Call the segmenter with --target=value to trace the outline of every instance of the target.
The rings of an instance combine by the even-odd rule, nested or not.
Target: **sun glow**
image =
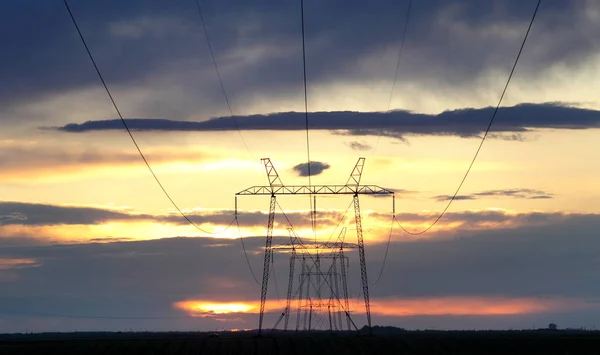
[[[248,301],[236,301],[224,302],[204,300],[186,300],[182,301],[176,302],[173,305],[174,308],[185,312],[192,317],[209,317],[213,315],[234,314],[258,314],[260,309],[258,302]],[[265,306],[265,312],[280,312],[285,306],[285,300],[269,300]]]
[[[190,300],[186,301],[176,302],[174,305],[175,308],[187,311],[191,316],[198,316],[214,314],[246,313],[256,313],[257,309],[255,305],[247,303],[239,302],[224,303],[197,301]]]
[[[427,297],[423,298],[389,298],[371,299],[371,314],[387,317],[458,315],[464,316],[483,315],[491,316],[541,313],[559,310],[568,310],[588,308],[594,306],[579,299],[561,299],[515,298],[493,297]],[[174,308],[185,312],[192,317],[210,317],[216,315],[259,314],[259,303],[251,301],[235,301],[225,302],[198,300],[184,300],[173,304]],[[285,308],[285,300],[269,300],[265,305],[265,313],[280,312]],[[349,312],[354,313],[364,313],[363,305],[359,302],[350,306]]]

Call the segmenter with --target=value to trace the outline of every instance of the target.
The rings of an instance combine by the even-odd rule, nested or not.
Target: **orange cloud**
[[[0,270],[17,269],[29,267],[35,267],[40,265],[35,259],[25,258],[0,258]]]
[[[3,174],[0,181],[32,182],[33,183],[63,180],[69,177],[80,179],[84,177],[115,176],[115,170],[119,170],[119,176],[129,176],[146,173],[146,168],[140,160],[140,156],[129,148],[120,150],[103,147],[94,147],[72,144],[67,150],[63,146],[32,141],[25,142],[13,141],[0,141],[0,161],[3,167]],[[207,165],[201,168],[211,170],[215,168],[215,163],[219,167],[228,164],[234,164],[234,161],[218,161],[219,157],[218,153],[188,148],[184,150],[177,148],[163,148],[157,149],[147,149],[143,151],[157,169],[179,170],[188,171],[192,169],[200,169],[199,165]]]
[[[391,298],[371,299],[371,311],[373,315],[402,317],[407,316],[428,316],[453,315],[488,316],[513,315],[588,308],[592,305],[582,300],[574,299],[548,299],[526,298],[480,297],[440,297],[436,298]],[[185,312],[192,317],[206,317],[216,315],[239,314],[259,314],[259,301],[232,301],[224,302],[209,300],[186,300],[173,303],[174,308]],[[265,312],[281,312],[285,307],[285,300],[269,300],[265,306]],[[362,302],[350,306],[352,313],[363,313]],[[293,301],[294,307],[297,301]]]
[[[492,297],[488,298],[480,297],[443,297],[439,298],[420,298],[404,299],[398,298],[373,300],[371,303],[371,309],[374,314],[378,314],[384,316],[405,316],[428,315],[512,315],[532,313],[540,313],[562,309],[569,309],[585,307],[586,305],[583,301],[559,299],[515,298],[510,298]]]
[[[0,258],[0,282],[13,282],[19,280],[20,278],[18,274],[14,272],[12,272],[13,270],[40,266],[37,260],[29,258]]]

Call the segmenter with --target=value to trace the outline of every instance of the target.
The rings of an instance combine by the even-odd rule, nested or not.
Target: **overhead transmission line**
[[[404,228],[396,218],[395,211],[392,217],[392,224],[390,228],[382,265],[376,280],[372,285],[376,285],[381,279],[387,261],[394,225],[394,221],[405,233],[412,235],[419,235],[428,231],[439,222],[457,196],[469,173],[477,157],[488,134],[507,90],[512,77],[532,26],[541,2],[541,0],[538,1],[524,38],[500,98],[491,118],[484,135],[469,166],[458,187],[453,195],[444,209],[433,222],[426,228],[418,232],[411,232]],[[404,36],[406,36],[406,27],[408,22],[411,4],[410,1],[405,26]],[[392,89],[392,95],[390,95],[390,105],[397,76],[398,66],[396,67],[396,75]],[[399,66],[402,49],[404,43],[404,37],[403,37],[398,63]],[[376,148],[383,131],[384,126],[382,126],[375,148]],[[386,117],[389,112],[389,104],[385,116]]]
[[[90,59],[103,86],[108,96],[131,140],[135,146],[140,156],[156,182],[164,194],[175,208],[187,222],[203,233],[215,235],[220,234],[228,230],[234,223],[235,219],[232,219],[231,223],[221,231],[215,232],[217,231],[210,232],[202,228],[192,221],[178,206],[162,184],[152,168],[133,135],[126,121],[120,111],[97,65],[73,14],[70,8],[67,0],[63,0],[65,6]]]
[[[392,236],[394,227],[394,223],[396,220],[395,213],[392,217],[392,220],[388,236],[388,238],[385,250],[384,256],[381,267],[379,271],[377,279],[370,285],[373,286],[377,285],[381,278],[386,265],[389,250]]]
[[[398,76],[401,61],[405,43],[408,26],[411,12],[412,4],[412,0],[409,0],[409,3],[405,18],[404,27],[400,48],[399,50],[396,68],[389,98],[386,112],[385,112],[376,143],[373,149],[373,156],[377,150],[379,143],[384,131],[385,126],[387,123],[389,112],[390,114],[391,105]]]
[[[305,121],[306,138],[307,160],[307,170],[308,174],[309,188],[311,184],[311,179],[310,154],[309,125],[308,115],[307,94],[307,86],[306,63],[305,38],[304,13],[304,1],[300,0],[301,6],[301,22],[302,44],[303,75],[304,99]]]
[[[237,212],[236,210],[235,222],[236,220],[238,234],[244,254],[247,265],[252,277],[254,280],[256,284],[261,285],[261,284],[258,280],[254,272],[250,263],[243,237],[241,236],[241,232],[238,218],[237,217]]]
[[[199,0],[195,0],[198,15],[200,20],[210,54],[215,72],[217,76],[223,96],[229,112],[239,136],[251,161],[253,156],[241,132],[237,119],[234,114],[222,79],[208,32]],[[236,206],[235,220],[237,225],[238,237],[240,241],[248,268],[256,284],[261,285],[258,280],[250,263],[243,237],[242,237],[237,214],[237,208]]]
[[[521,45],[505,85],[497,105],[494,110],[488,125],[476,151],[463,177],[456,190],[443,210],[431,224],[423,230],[416,232],[409,231],[402,226],[399,221],[396,221],[402,231],[411,235],[419,235],[428,231],[439,222],[456,198],[472,168],[488,135],[507,90],[521,55],[541,3],[541,0],[538,1],[532,16],[528,27]]]
[[[237,119],[234,114],[227,94],[225,88],[219,69],[214,53],[211,42],[203,15],[199,0],[195,0],[197,10],[203,30],[209,50],[215,71],[219,82],[224,99],[229,111],[231,117],[234,123],[239,136],[250,158],[252,158],[251,152],[241,132]]]
[[[412,4],[412,0],[409,0],[408,7],[406,13],[401,43],[398,55],[393,82],[390,92],[387,108],[384,115],[377,139],[375,146],[373,148],[373,156],[377,150],[378,146],[388,120],[388,116],[391,110],[391,104],[393,99],[395,87],[397,82],[398,76],[406,39],[407,31],[411,13]],[[383,261],[376,280],[370,285],[372,286],[377,285],[381,278],[386,265],[390,245],[394,227],[395,213],[393,213],[392,220],[387,242]]]
[[[310,190],[311,182],[311,167],[310,150],[309,127],[308,111],[307,88],[306,60],[305,37],[304,3],[304,0],[300,0],[301,24],[302,48],[303,77],[304,106],[306,139],[307,161],[308,184]],[[311,223],[314,236],[316,243],[316,218],[315,211],[313,211],[313,195],[309,193],[309,203],[310,207]]]

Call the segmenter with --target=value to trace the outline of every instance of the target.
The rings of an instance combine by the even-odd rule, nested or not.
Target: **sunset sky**
[[[239,239],[243,235],[253,271],[260,277],[269,203],[268,196],[241,196],[238,201],[240,230],[234,225],[221,234],[209,235],[191,226],[173,207],[145,166],[108,98],[62,1],[9,0],[0,2],[0,259],[0,332],[95,330],[199,330],[256,328],[261,287],[253,281]],[[379,283],[371,287],[373,323],[415,329],[495,329],[545,327],[552,321],[562,327],[594,327],[600,316],[600,288],[596,279],[600,266],[600,166],[598,162],[600,117],[600,3],[593,1],[543,1],[493,127],[465,184],[445,216],[427,233],[412,237],[394,226],[387,263]],[[500,97],[536,5],[536,0],[413,1],[397,81],[392,88],[409,1],[305,1],[308,116],[313,184],[344,184],[359,156],[366,158],[362,182],[395,190],[397,220],[409,231],[427,227],[442,211],[464,175]],[[285,185],[309,183],[297,166],[307,162],[299,1],[200,1],[208,34],[235,120],[230,117],[194,1],[69,1],[71,9],[118,106],[146,158],[170,196],[190,219],[208,231],[221,231],[233,221],[235,193],[254,185],[269,184],[260,158],[270,157]],[[361,197],[369,278],[375,281],[383,261],[392,215],[391,198]],[[350,196],[318,198],[317,238],[323,241],[347,228],[346,241],[356,239]],[[290,255],[276,251],[274,259],[278,289],[269,283],[266,325],[271,328],[283,306]],[[308,196],[283,196],[278,199],[301,237],[311,238]],[[351,251],[349,275],[352,315],[358,326],[364,325],[357,252]],[[286,221],[277,210],[274,244],[289,243]]]

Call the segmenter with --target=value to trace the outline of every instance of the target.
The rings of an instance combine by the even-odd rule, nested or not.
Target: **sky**
[[[174,202],[203,232],[186,221],[163,193],[139,155],[103,87],[62,1],[7,0],[0,3],[0,212],[0,332],[99,330],[196,330],[257,328],[260,287],[252,277],[261,277],[269,203],[269,196],[238,196],[239,229],[233,222],[236,193],[252,186],[269,185],[261,158],[270,158],[285,185],[308,185],[300,9],[298,1],[200,1],[206,28],[227,97],[226,102],[194,1],[69,1],[74,16],[119,109],[150,166]],[[390,197],[360,196],[373,323],[413,329],[528,329],[548,326],[594,328],[600,313],[600,289],[596,280],[600,248],[600,167],[595,162],[600,124],[600,4],[592,0],[573,1],[543,0],[506,95],[470,174],[445,215],[429,232],[417,236],[404,233],[392,220],[393,205]],[[305,1],[304,5],[305,25],[307,100],[312,184],[345,184],[358,158],[366,158],[361,182],[394,190],[396,219],[409,232],[428,227],[446,206],[469,166],[499,99],[536,6],[537,0],[471,1],[413,1],[398,73],[394,80],[409,1]],[[351,196],[322,196],[317,199],[317,232],[312,234],[308,196],[278,196],[273,245],[289,244],[287,215],[300,239],[324,241],[345,235],[345,242],[357,242]],[[265,324],[271,328],[285,305],[290,251],[275,250],[268,289]],[[358,252],[348,249],[348,285],[351,315],[359,328],[366,323],[362,301]],[[315,327],[328,328],[326,314],[315,312]]]

